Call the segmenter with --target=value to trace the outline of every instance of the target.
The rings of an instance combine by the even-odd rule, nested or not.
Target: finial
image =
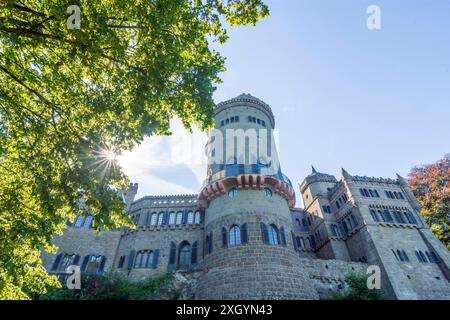
[[[317,172],[313,165],[310,167],[312,167],[312,171],[313,175],[315,173],[317,173]]]

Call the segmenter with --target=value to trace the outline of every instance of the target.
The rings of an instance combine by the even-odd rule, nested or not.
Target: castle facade
[[[281,168],[273,138],[275,119],[271,109],[266,103],[250,95],[244,94],[218,104],[215,111],[215,129],[210,132],[207,147],[209,159],[206,178],[197,195],[148,196],[135,200],[138,184],[131,184],[128,189],[119,191],[126,204],[127,214],[131,216],[137,227],[133,229],[124,228],[95,234],[90,228],[91,217],[78,217],[68,227],[62,236],[56,236],[54,240],[59,249],[56,255],[42,253],[43,264],[50,273],[63,274],[69,265],[80,265],[83,274],[99,274],[110,271],[122,272],[133,280],[179,270],[185,272],[200,272],[194,299],[326,299],[334,292],[343,291],[346,286],[345,277],[348,272],[366,273],[368,266],[378,266],[381,277],[381,288],[389,297],[399,299],[450,299],[450,252],[432,233],[419,213],[419,205],[404,179],[398,175],[395,179],[374,178],[352,175],[343,169],[340,179],[314,170],[298,185],[304,208],[296,207],[294,187]]]

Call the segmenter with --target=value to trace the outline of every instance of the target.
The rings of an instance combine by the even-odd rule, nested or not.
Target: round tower
[[[196,296],[199,299],[313,299],[318,297],[310,282],[307,273],[302,268],[298,254],[294,248],[291,229],[292,223],[290,208],[295,206],[295,194],[291,183],[281,170],[273,137],[275,121],[271,108],[264,102],[248,94],[243,94],[235,98],[218,104],[215,111],[215,129],[210,132],[210,138],[206,147],[209,158],[207,177],[198,196],[198,205],[205,213],[204,262],[208,270],[200,281]]]

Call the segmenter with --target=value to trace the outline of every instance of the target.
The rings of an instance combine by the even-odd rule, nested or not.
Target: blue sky
[[[318,171],[334,174],[339,178],[341,166],[352,174],[394,178],[396,172],[405,176],[413,166],[435,162],[450,150],[450,0],[423,1],[299,0],[266,1],[272,14],[254,27],[238,27],[229,30],[230,39],[224,46],[215,46],[226,58],[227,71],[222,75],[223,83],[219,85],[214,97],[217,102],[245,93],[250,93],[268,103],[274,112],[280,140],[279,150],[282,169],[295,185],[308,174],[312,163]],[[121,158],[122,166],[133,182],[140,183],[139,197],[152,194],[196,193],[206,172],[204,162],[200,160],[203,147],[202,143],[194,143],[188,147],[185,142],[194,140],[175,120],[172,137],[153,137]],[[381,8],[381,30],[367,30],[367,7],[373,4]],[[195,131],[194,136],[201,137],[202,133]]]

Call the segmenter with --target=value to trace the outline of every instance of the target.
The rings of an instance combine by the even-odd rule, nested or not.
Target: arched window
[[[157,215],[156,213],[152,213],[151,218],[151,225],[156,225],[157,223]]]
[[[164,220],[164,214],[165,214],[164,212],[160,212],[158,216],[158,225],[162,225]]]
[[[189,224],[193,224],[194,220],[194,214],[191,210],[190,212],[189,210],[187,218],[187,223]]]
[[[169,217],[169,224],[171,225],[175,224],[175,212],[170,212]]]
[[[201,216],[199,211],[196,211],[194,215],[194,220],[195,224],[200,224],[201,222]]]
[[[190,244],[186,242],[186,243],[181,244],[179,250],[179,261],[178,266],[179,264],[179,269],[189,269],[190,264],[191,260],[191,248]]]
[[[177,225],[182,224],[183,220],[183,213],[182,211],[178,211],[176,217],[176,223]]]
[[[234,225],[230,228],[229,233],[229,244],[230,246],[239,245],[241,244],[241,235],[240,228],[236,225]]]
[[[279,236],[277,227],[274,225],[269,225],[268,230],[269,239],[269,243],[273,245],[278,245],[279,241]]]
[[[231,188],[230,190],[229,188],[228,195],[228,196],[232,198],[236,197],[237,193],[238,192],[236,188]]]
[[[270,188],[266,187],[264,189],[265,196],[270,198],[271,196],[272,198],[272,192]]]

